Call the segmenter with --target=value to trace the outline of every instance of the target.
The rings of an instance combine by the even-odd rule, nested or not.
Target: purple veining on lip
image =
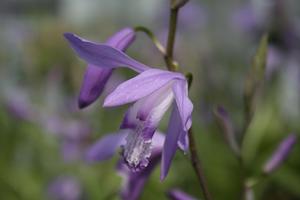
[[[148,167],[141,170],[137,172],[133,172],[127,168],[127,164],[126,166],[121,160],[118,164],[117,167],[118,174],[123,177],[123,184],[121,192],[121,196],[123,200],[138,200],[148,179],[154,169],[159,162],[161,158],[161,149],[155,149],[152,152],[151,158],[150,156]]]
[[[165,139],[165,135],[159,132],[155,132],[152,141],[151,155],[149,158],[149,162],[147,167],[134,172],[128,168],[128,166],[121,157],[117,165],[117,171],[119,175],[123,177],[123,183],[120,196],[121,195],[122,199],[127,200],[137,200],[140,196],[143,190],[144,186],[148,179],[151,173],[157,165],[161,159],[161,155],[162,149]],[[123,129],[116,133],[109,134],[105,136],[99,140],[87,150],[85,158],[87,162],[91,163],[104,161],[110,158],[118,151],[119,147],[126,143],[126,138],[130,133],[131,129]]]

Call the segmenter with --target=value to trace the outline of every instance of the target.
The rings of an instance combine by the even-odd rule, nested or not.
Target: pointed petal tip
[[[84,100],[79,99],[78,102],[78,107],[79,109],[83,109],[87,107],[92,103]]]
[[[103,107],[111,107],[111,105],[109,101],[106,99],[109,97],[106,97],[105,101],[104,99]]]
[[[162,183],[165,179],[168,173],[168,169],[166,169],[164,159],[162,154],[161,163],[161,164],[160,168],[161,166],[160,171],[160,180]]]
[[[162,173],[161,172],[160,178],[160,182],[163,182],[165,180],[166,176]]]
[[[74,34],[69,32],[67,32],[63,34],[66,39],[70,41],[74,36]]]

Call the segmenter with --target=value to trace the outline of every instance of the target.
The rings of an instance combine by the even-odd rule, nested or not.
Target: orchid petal
[[[135,37],[136,35],[134,30],[130,28],[125,28],[112,35],[106,42],[106,44],[122,51],[123,51],[128,48],[128,47],[135,39]]]
[[[96,100],[101,94],[104,88],[112,73],[113,69],[102,66],[96,66],[90,63],[87,67],[82,84],[78,101],[79,108],[84,108],[88,106]],[[134,41],[135,37],[135,31],[130,28],[125,28],[120,31],[116,33],[107,40],[106,44],[110,46],[114,47],[122,51],[123,51]]]
[[[80,93],[78,101],[79,108],[81,108],[81,109],[86,107],[95,101],[101,94],[106,84],[112,73],[113,69],[100,68],[94,65],[90,64],[89,64],[85,72],[84,79],[81,86]]]
[[[83,39],[76,35],[71,33],[65,33],[64,36],[69,42],[74,51],[78,54],[78,56],[87,62],[95,65],[99,67],[111,68],[124,67],[128,67],[137,72],[142,72],[150,68],[149,67],[131,58],[121,51],[108,45],[96,43]]]
[[[175,95],[176,105],[177,103],[178,110],[180,114],[181,119],[184,130],[187,131],[191,126],[191,116],[193,108],[193,104],[192,103],[188,97],[188,93],[187,82],[185,81],[176,81],[173,85],[173,91]]]
[[[127,136],[128,132],[128,130],[122,130],[117,133],[110,134],[104,137],[99,140],[93,145],[88,150],[86,154],[86,160],[90,162],[107,160],[107,159],[111,158],[118,148],[119,147],[123,144],[125,143],[125,137]]]
[[[162,153],[162,157],[161,172],[160,177],[161,181],[163,181],[167,175],[173,158],[177,149],[177,144],[180,134],[182,134],[183,128],[181,123],[180,114],[176,105],[173,105],[173,109],[171,115],[168,128],[166,137]]]
[[[146,96],[157,90],[165,85],[174,79],[185,79],[181,74],[157,69],[149,69],[135,77],[119,85],[105,100],[104,105],[105,107],[116,106],[125,104],[133,102]]]

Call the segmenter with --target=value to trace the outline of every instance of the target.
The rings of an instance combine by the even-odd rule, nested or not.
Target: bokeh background
[[[133,76],[133,72],[123,69],[114,74],[101,98],[87,109],[79,110],[77,106],[77,98],[86,64],[76,57],[63,37],[63,32],[73,32],[85,38],[102,42],[112,34],[122,28],[142,25],[151,29],[164,44],[166,40],[168,20],[168,0],[29,0],[0,0],[0,199],[11,200],[59,199],[57,194],[64,194],[66,200],[89,199],[119,199],[118,192],[122,184],[122,178],[116,173],[115,168],[119,155],[106,162],[92,165],[85,163],[82,157],[86,149],[103,135],[117,131],[126,107],[105,109],[101,107],[103,97],[115,88],[117,84]],[[209,187],[215,199],[231,200],[240,198],[241,184],[241,172],[238,161],[228,147],[213,115],[213,110],[216,105],[223,105],[228,111],[234,122],[236,134],[240,134],[243,121],[243,94],[244,82],[260,38],[264,32],[270,32],[270,41],[264,87],[255,116],[246,135],[242,151],[249,177],[257,175],[280,141],[290,133],[300,134],[300,2],[296,0],[228,0],[224,1],[210,0],[191,0],[180,12],[175,54],[184,72],[193,72],[194,80],[190,95],[195,107],[193,115],[194,131],[199,152]],[[290,156],[281,167],[254,188],[257,199],[283,200],[300,199],[300,145],[297,143]],[[201,197],[201,193],[197,180],[187,157],[178,151],[168,177],[162,184],[159,180],[159,168],[155,169],[140,199],[166,199],[165,192],[170,188],[179,188],[197,197]],[[164,66],[163,58],[144,34],[139,33],[136,42],[128,50],[129,55],[151,66]],[[160,128],[164,132],[168,120],[166,115]]]

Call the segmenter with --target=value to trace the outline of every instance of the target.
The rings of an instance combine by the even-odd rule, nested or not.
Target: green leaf
[[[246,119],[246,124],[250,125],[249,124],[251,121],[256,108],[256,103],[258,94],[263,82],[265,73],[268,44],[268,37],[266,33],[261,39],[260,43],[252,62],[252,66],[247,76],[245,82],[244,95],[245,113]]]

